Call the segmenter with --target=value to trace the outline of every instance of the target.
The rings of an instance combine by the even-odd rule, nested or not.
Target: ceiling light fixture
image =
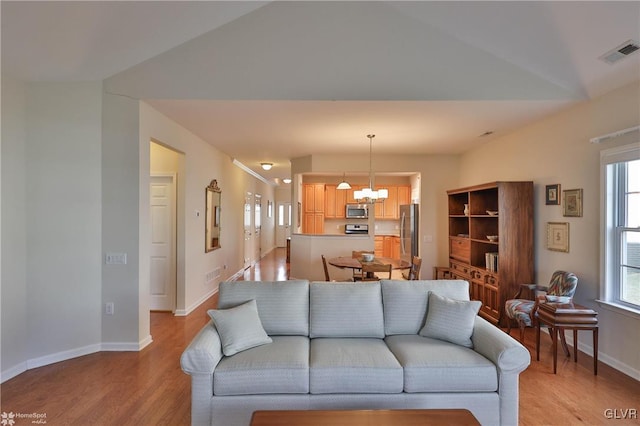
[[[366,136],[369,140],[370,149],[369,156],[369,187],[361,190],[354,191],[354,197],[357,201],[362,203],[373,204],[377,202],[381,202],[388,197],[388,190],[383,188],[374,191],[374,175],[372,167],[372,140],[375,136],[374,134],[370,134]]]
[[[290,184],[292,180],[289,178],[285,178],[281,181],[283,181],[283,183],[288,184]]]
[[[266,171],[271,170],[272,166],[273,168],[273,163],[271,163],[263,162],[262,164],[261,162],[261,167]]]
[[[341,183],[336,187],[336,189],[341,190],[346,190],[351,189],[351,185],[346,181],[346,175],[347,174],[343,173],[343,179]]]

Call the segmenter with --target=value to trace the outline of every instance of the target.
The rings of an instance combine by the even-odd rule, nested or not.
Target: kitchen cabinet
[[[377,257],[384,257],[384,236],[379,235],[381,236],[375,236],[374,239],[374,255]]]
[[[303,233],[308,234],[324,234],[325,204],[325,185],[322,183],[317,183],[313,184],[303,184],[304,194],[304,204]]]
[[[396,258],[396,259],[400,258],[400,236],[381,235],[377,235],[374,239],[374,244],[375,256],[384,257]]]
[[[351,204],[357,204],[358,202],[359,201],[355,199],[354,195],[355,191],[361,190],[367,186],[365,185],[351,185],[351,189],[347,190],[345,190],[346,194],[346,203]]]
[[[399,210],[399,206],[405,204],[410,204],[410,199],[411,187],[407,185],[380,185],[375,188],[378,189],[384,188],[388,190],[388,198],[375,204],[375,217],[378,219],[395,220],[400,218]]]
[[[326,184],[325,187],[325,211],[324,209],[325,218],[330,219],[340,219],[345,218],[345,215],[348,190],[337,189],[337,185],[333,184]]]
[[[498,324],[504,316],[503,311],[505,301],[515,295],[521,284],[533,282],[534,277],[533,240],[533,182],[495,182],[491,183],[447,191],[448,197],[449,241],[449,272],[452,278],[467,280],[470,285],[470,299],[482,301],[480,315],[494,324]],[[497,241],[490,241],[486,236],[497,236]]]

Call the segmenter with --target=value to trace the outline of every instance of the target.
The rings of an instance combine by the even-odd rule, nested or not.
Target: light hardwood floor
[[[208,320],[205,310],[216,307],[217,299],[215,295],[187,317],[176,317],[168,313],[151,313],[151,326],[153,343],[140,352],[102,352],[30,370],[0,385],[0,412],[46,414],[46,425],[188,425],[190,421],[190,379],[180,369],[179,358],[182,351],[197,332]],[[640,424],[640,419],[621,419],[624,410],[634,409],[640,412],[640,383],[600,362],[598,376],[593,375],[591,358],[580,352],[578,364],[559,355],[558,375],[552,374],[550,339],[543,335],[540,362],[535,362],[534,333],[529,329],[526,336],[526,344],[532,354],[532,364],[520,377],[520,424],[526,426],[549,425],[613,425]],[[284,249],[277,249],[265,256],[259,264],[245,272],[244,280],[285,280],[288,273],[284,257]],[[31,420],[19,419],[14,426],[31,424]],[[617,410],[608,413],[619,419],[606,419],[607,410]]]

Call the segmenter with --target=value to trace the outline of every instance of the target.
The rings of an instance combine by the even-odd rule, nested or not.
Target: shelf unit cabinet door
[[[499,293],[499,288],[497,279],[490,274],[485,274],[484,285],[483,310],[489,315],[491,322],[496,323],[500,320],[500,313],[502,309],[502,305]]]
[[[464,238],[450,237],[450,257],[459,260],[463,262],[470,263],[470,239]]]

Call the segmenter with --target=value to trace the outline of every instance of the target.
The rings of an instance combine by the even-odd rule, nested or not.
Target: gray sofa
[[[417,281],[384,280],[371,283],[336,283],[293,280],[282,282],[225,282],[220,284],[219,309],[231,308],[254,300],[259,318],[270,342],[228,356],[224,355],[220,336],[213,320],[203,327],[181,355],[182,370],[191,376],[191,412],[193,425],[248,425],[253,412],[257,410],[466,408],[484,425],[516,425],[518,421],[518,376],[530,363],[529,351],[504,332],[474,314],[471,320],[472,333],[468,346],[446,340],[458,336],[423,337],[427,322],[435,324],[437,306],[439,319],[453,325],[458,314],[452,311],[448,318],[435,294],[456,300],[469,301],[468,282],[459,280]]]

